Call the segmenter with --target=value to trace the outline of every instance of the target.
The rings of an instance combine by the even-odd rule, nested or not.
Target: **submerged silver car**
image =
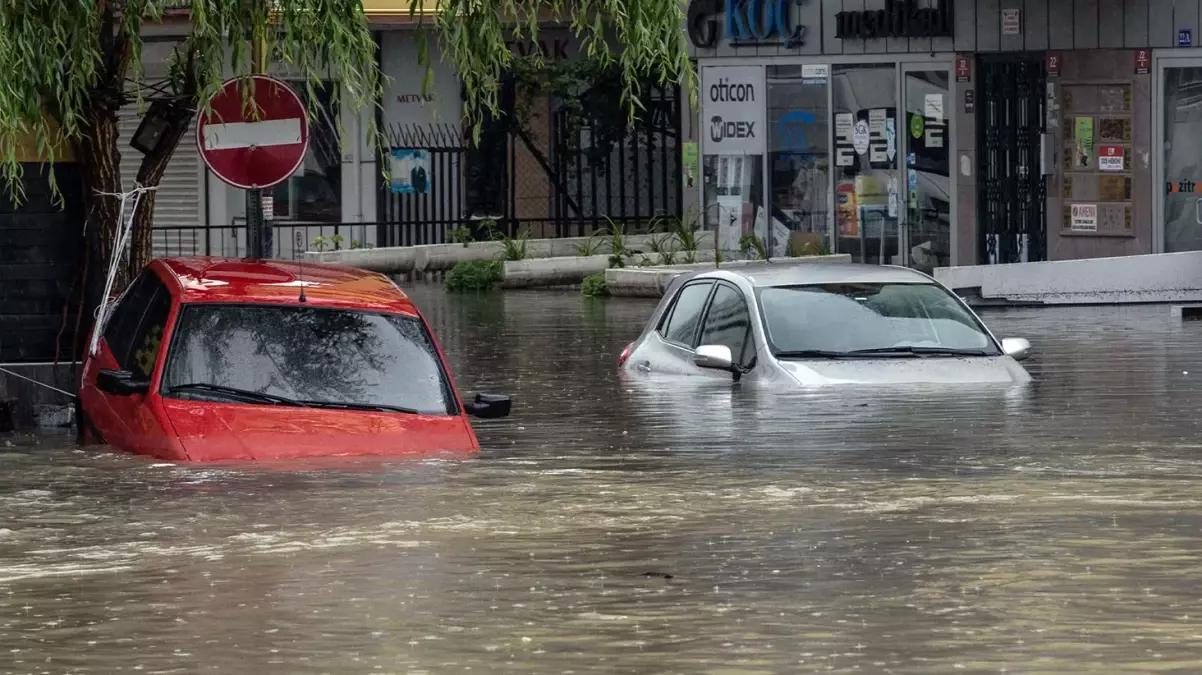
[[[624,349],[618,366],[631,373],[708,376],[783,385],[967,383],[1027,383],[1031,377],[1017,361],[1027,358],[1031,346],[1025,338],[998,340],[962,300],[930,276],[902,267],[832,263],[782,265],[766,263],[735,269],[713,269],[674,278],[640,337]]]

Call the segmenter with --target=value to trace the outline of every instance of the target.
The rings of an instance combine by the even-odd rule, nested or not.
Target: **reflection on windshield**
[[[971,315],[947,292],[935,285],[898,283],[854,283],[763,288],[759,295],[769,342],[775,353],[813,351],[846,352],[904,347],[983,351],[989,354],[998,354],[996,347]]]
[[[168,396],[224,400],[230,389],[297,401],[384,406],[442,415],[453,412],[451,393],[434,346],[422,323],[414,317],[344,310],[286,306],[185,304],[172,345],[162,389]],[[170,394],[172,387],[197,384],[210,385],[207,392],[195,387]],[[242,396],[238,402],[270,402]]]

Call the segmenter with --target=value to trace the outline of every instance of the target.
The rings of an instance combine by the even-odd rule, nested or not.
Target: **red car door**
[[[172,444],[155,409],[158,395],[156,380],[162,353],[162,339],[172,312],[173,301],[169,290],[151,269],[142,273],[117,304],[106,327],[97,357],[93,359],[85,373],[85,383],[81,394],[84,410],[107,443],[120,450],[159,456],[170,456]],[[122,395],[101,391],[95,386],[99,370],[113,370],[129,372],[131,379],[148,381],[151,385],[146,393]]]

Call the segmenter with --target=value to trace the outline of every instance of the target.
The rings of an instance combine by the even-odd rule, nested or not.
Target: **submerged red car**
[[[510,414],[509,396],[480,394],[466,404],[460,399],[441,350],[421,313],[401,289],[384,275],[340,266],[288,262],[211,258],[153,260],[110,308],[95,355],[86,354],[79,398],[79,425],[86,438],[126,451],[171,460],[198,461],[273,459],[354,455],[395,455],[475,451],[480,448],[468,417],[495,418]]]

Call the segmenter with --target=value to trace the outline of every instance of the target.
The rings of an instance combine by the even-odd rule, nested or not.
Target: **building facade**
[[[1202,195],[1195,194],[1202,144],[1200,13],[1197,0],[792,0],[696,0],[689,6],[687,28],[701,74],[700,148],[703,179],[700,199],[707,223],[719,229],[728,247],[750,232],[771,238],[777,249],[810,245],[850,254],[858,261],[910,265],[926,271],[943,266],[1087,258],[1202,249]]]

